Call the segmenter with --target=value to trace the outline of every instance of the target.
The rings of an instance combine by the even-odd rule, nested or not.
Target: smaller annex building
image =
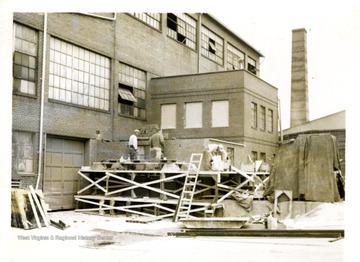
[[[200,152],[204,149],[204,145],[199,145],[198,140],[202,141],[207,138],[212,138],[242,144],[244,145],[235,152],[235,148],[230,145],[223,144],[230,156],[235,156],[235,159],[231,159],[235,166],[246,160],[248,155],[254,160],[260,159],[266,161],[277,151],[277,105],[277,89],[264,81],[245,70],[233,70],[229,71],[153,78],[150,82],[151,98],[151,117],[154,123],[158,124],[169,139],[165,153],[167,157],[183,160],[188,160],[190,154]],[[179,146],[186,146],[186,151],[179,150]]]

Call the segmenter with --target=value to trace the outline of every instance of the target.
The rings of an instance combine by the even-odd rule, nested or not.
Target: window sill
[[[17,91],[13,91],[13,95],[21,96],[31,98],[33,99],[37,99],[37,95],[35,93],[35,95],[24,93],[19,92]]]
[[[35,173],[31,173],[21,172],[17,172],[18,175],[22,177],[34,177],[37,175]]]
[[[121,117],[129,118],[141,121],[146,121],[146,118],[137,117],[130,115],[118,113],[118,116]]]
[[[89,110],[105,113],[111,114],[110,113],[110,111],[87,106],[84,106],[67,102],[53,99],[49,98],[48,101],[52,103],[62,104],[63,105],[79,108]]]

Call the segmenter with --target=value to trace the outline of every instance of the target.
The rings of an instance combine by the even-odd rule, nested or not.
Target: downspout
[[[115,86],[116,93],[115,97],[117,98],[119,96],[118,91],[119,89],[117,79],[118,75],[115,70],[117,68],[116,65],[116,49],[117,45],[116,28],[116,12],[114,15],[113,31],[114,30],[113,36],[114,42],[113,49],[112,68],[112,74],[111,85],[109,86]],[[111,99],[110,108],[111,115],[112,133],[112,141],[115,141],[115,135],[114,137],[115,129],[115,116],[118,116],[117,110],[118,110],[116,106],[115,108],[116,102],[115,104],[115,99]]]
[[[40,121],[39,142],[39,153],[38,170],[38,174],[36,186],[35,188],[38,189],[40,181],[42,168],[43,146],[43,128],[44,108],[44,100],[45,80],[45,71],[46,63],[47,43],[47,14],[45,11],[44,16],[44,18],[43,47],[42,67],[41,76],[42,85],[41,86],[41,96],[40,117]]]

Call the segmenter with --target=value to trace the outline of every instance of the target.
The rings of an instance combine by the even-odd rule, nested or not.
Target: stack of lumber
[[[13,188],[11,191],[11,225],[12,227],[28,229],[47,227],[49,227],[49,220],[47,214],[47,207],[44,198],[43,193],[39,190],[35,190],[31,185],[28,189]]]

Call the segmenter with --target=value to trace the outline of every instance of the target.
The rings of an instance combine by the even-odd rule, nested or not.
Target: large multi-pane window
[[[227,69],[231,70],[236,69],[243,69],[244,67],[244,60],[245,56],[244,53],[239,50],[230,44],[228,44],[227,47]]]
[[[257,128],[257,104],[253,102],[251,104],[251,127],[253,128]]]
[[[36,81],[37,63],[38,35],[37,31],[25,26],[18,24],[14,24],[14,40],[13,65],[13,87],[15,92],[33,95],[37,94],[36,93]]]
[[[20,173],[33,173],[34,158],[34,144],[33,133],[27,132],[14,131],[12,134],[12,166],[13,172]]]
[[[133,116],[139,118],[145,118],[146,108],[146,73],[143,71],[120,62],[119,67],[118,81],[119,81],[118,91],[119,95],[118,100],[118,112],[121,114]]]
[[[259,119],[259,124],[260,130],[265,131],[266,119],[266,110],[264,106],[260,106]]]
[[[267,114],[267,124],[268,132],[272,133],[273,131],[273,126],[274,128],[273,121],[273,111],[272,109],[268,109]]]
[[[167,16],[167,20],[168,36],[186,45],[193,49],[196,49],[196,20],[191,17],[188,15],[183,13],[177,14],[172,13],[168,13]]]
[[[212,127],[228,127],[229,125],[229,101],[227,100],[222,100],[220,101],[212,101]]]
[[[247,70],[251,72],[256,75],[257,73],[256,65],[256,61],[250,57],[248,57]]]
[[[202,121],[203,107],[202,102],[188,102],[190,103],[185,103],[185,128],[201,128],[202,126]]]
[[[224,42],[224,40],[213,32],[204,26],[202,26],[201,41],[201,54],[210,59],[220,64],[223,64]]]
[[[160,30],[161,20],[161,14],[159,13],[133,13],[133,17],[134,16],[147,24],[152,27],[158,30]]]
[[[49,98],[52,99],[69,103],[103,110],[109,110],[110,88],[110,59],[106,57],[64,41],[51,37],[50,42],[50,63],[49,86]]]
[[[164,104],[162,105],[161,106],[161,128],[164,129],[175,129],[176,127],[176,104]]]

